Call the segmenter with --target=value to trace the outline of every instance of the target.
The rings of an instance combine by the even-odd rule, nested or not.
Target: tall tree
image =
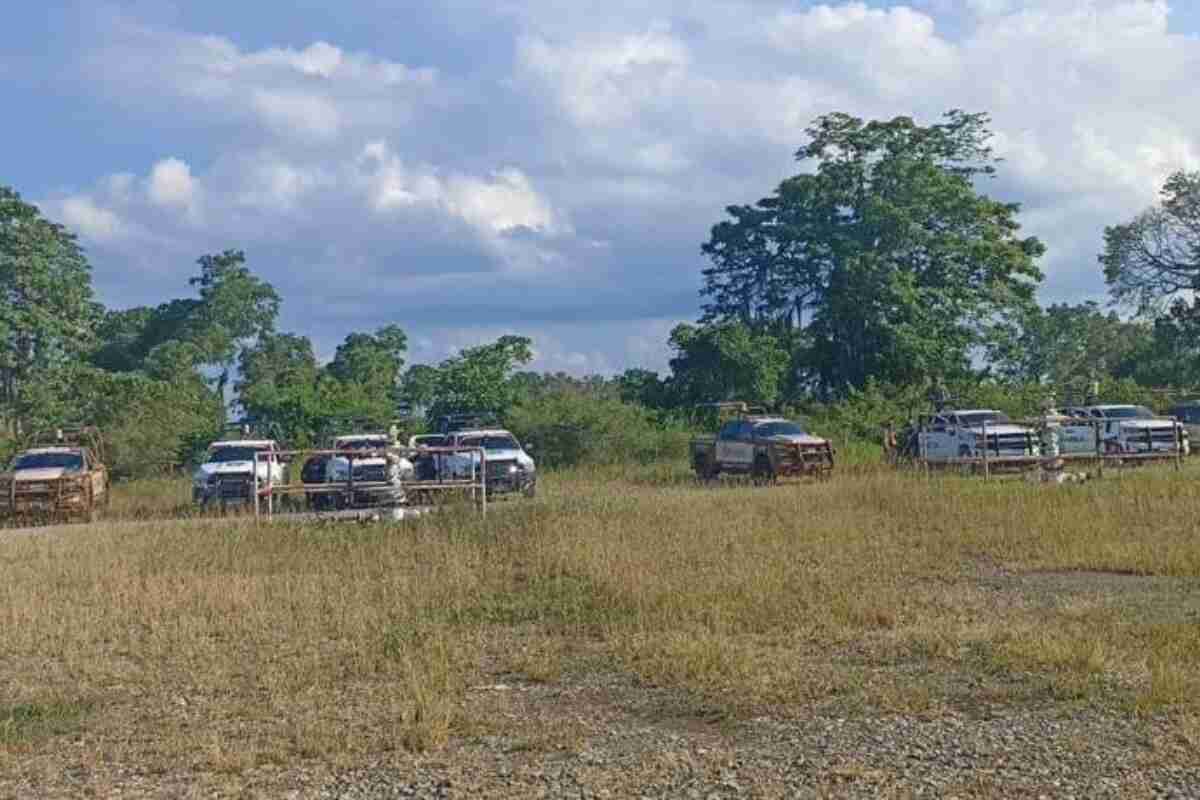
[[[200,273],[188,282],[199,290],[199,302],[188,317],[192,341],[208,354],[205,361],[218,369],[217,392],[223,398],[233,367],[242,348],[256,339],[272,332],[280,308],[280,298],[271,284],[255,276],[246,265],[244,252],[238,250],[226,250],[221,253],[202,256],[198,261]]]
[[[372,334],[360,333],[350,333],[337,349],[333,359],[328,366],[329,373],[340,381],[359,383],[376,391],[385,392],[389,397],[395,393],[399,385],[407,346],[407,336],[397,325],[387,325]]]
[[[950,111],[942,123],[922,127],[907,117],[868,122],[839,112],[819,117],[806,132],[810,141],[795,154],[799,161],[814,163],[815,169],[786,179],[772,195],[752,205],[727,208],[731,219],[717,224],[702,249],[713,264],[703,272],[704,322],[738,322],[777,331],[800,331],[805,348],[799,366],[808,379],[829,391],[863,386],[869,377],[894,383],[911,383],[933,373],[950,375],[967,371],[972,351],[986,340],[990,323],[1032,307],[1034,288],[1042,276],[1034,261],[1044,250],[1038,239],[1018,237],[1017,205],[994,200],[976,190],[976,180],[996,173],[986,115]]]
[[[1144,211],[1128,223],[1105,228],[1105,247],[1099,257],[1112,298],[1118,303],[1134,309],[1140,316],[1153,320],[1155,347],[1142,367],[1144,379],[1158,383],[1193,384],[1200,380],[1200,172],[1180,172],[1169,176],[1161,190],[1159,203]]]
[[[1166,304],[1176,299],[1181,292],[1200,292],[1200,172],[1177,172],[1166,181],[1160,193],[1160,202],[1140,214],[1129,223],[1105,228],[1105,248],[1099,257],[1111,294],[1115,300],[1143,311],[1157,312]]]
[[[91,341],[99,307],[93,300],[90,267],[74,235],[61,226],[44,218],[36,207],[27,203],[11,188],[0,186],[0,405],[9,423],[13,421],[21,385],[36,372],[58,368],[85,351]]]

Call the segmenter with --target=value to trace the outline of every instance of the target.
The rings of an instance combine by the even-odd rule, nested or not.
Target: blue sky
[[[346,333],[395,322],[409,330],[414,361],[436,361],[463,347],[512,331],[534,336],[539,368],[580,373],[664,366],[669,327],[697,315],[701,243],[727,204],[754,201],[796,168],[791,156],[812,118],[835,109],[873,118],[906,113],[929,121],[951,106],[990,112],[1005,164],[988,192],[1022,204],[1025,228],[1047,242],[1045,301],[1102,299],[1103,286],[1095,259],[1104,225],[1124,221],[1152,202],[1161,179],[1176,169],[1200,169],[1200,4],[1154,0],[917,0],[895,3],[692,0],[580,2],[450,0],[436,5],[378,1],[25,3],[8,9],[0,34],[0,101],[7,110],[0,178],[80,234],[88,249],[102,301],[117,308],[180,296],[200,254],[238,246],[285,297],[281,327],[310,335],[325,356]]]

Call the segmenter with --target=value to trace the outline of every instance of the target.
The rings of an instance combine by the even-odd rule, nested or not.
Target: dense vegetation
[[[1105,231],[1100,262],[1117,311],[1089,303],[1039,306],[1034,302],[1043,243],[1020,235],[1019,205],[990,198],[982,189],[997,170],[986,115],[952,111],[939,123],[923,127],[907,117],[871,122],[836,113],[816,119],[796,157],[805,168],[754,205],[731,205],[706,242],[702,318],[670,332],[670,374],[631,369],[616,377],[546,375],[521,370],[534,356],[530,338],[508,335],[433,365],[406,365],[407,336],[398,325],[347,333],[331,361],[321,364],[307,336],[275,329],[282,299],[237,248],[199,257],[188,295],[150,307],[105,310],[93,297],[88,263],[72,232],[46,219],[12,189],[0,187],[0,406],[9,449],[34,430],[79,420],[104,428],[118,475],[165,471],[190,459],[237,414],[297,446],[311,445],[355,422],[383,427],[400,416],[415,430],[427,416],[459,408],[493,409],[520,435],[538,442],[547,465],[652,459],[679,449],[697,403],[738,398],[805,415],[817,430],[836,437],[873,439],[884,420],[905,418],[922,409],[930,383],[944,380],[959,401],[1023,414],[1035,411],[1044,400],[1100,381],[1105,398],[1161,405],[1169,395],[1148,387],[1186,392],[1200,377],[1200,173],[1179,173],[1165,183],[1160,204]]]

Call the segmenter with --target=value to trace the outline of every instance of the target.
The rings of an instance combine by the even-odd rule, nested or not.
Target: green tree
[[[1159,383],[1190,384],[1200,381],[1200,262],[1200,172],[1177,172],[1168,178],[1161,190],[1159,203],[1144,211],[1128,223],[1105,228],[1105,247],[1099,257],[1111,295],[1116,302],[1136,310],[1141,317],[1153,320],[1155,347],[1143,364],[1143,380]]]
[[[640,368],[632,368],[626,370],[614,379],[619,397],[622,402],[658,409],[666,407],[670,404],[666,383],[659,377],[657,372]]]
[[[989,355],[997,373],[1010,380],[1062,384],[1098,379],[1102,376],[1134,377],[1153,347],[1154,327],[1142,321],[1124,321],[1114,312],[1104,313],[1095,302],[1076,304],[1056,304],[1044,309],[1038,308],[1025,315],[1017,328],[995,338],[989,345]]]
[[[1115,300],[1143,311],[1157,312],[1185,291],[1200,292],[1200,172],[1177,172],[1168,179],[1161,190],[1159,203],[1141,213],[1131,222],[1106,228],[1104,234],[1105,248],[1099,257],[1111,294]]]
[[[403,374],[400,381],[399,395],[402,402],[408,403],[414,411],[423,411],[431,408],[436,398],[437,386],[437,367],[425,364],[413,364]]]
[[[816,169],[786,179],[772,195],[751,206],[730,206],[727,211],[731,219],[717,224],[702,249],[712,263],[703,273],[704,322],[738,322],[773,331],[800,331],[797,367],[808,381],[835,392],[864,385],[869,377],[894,383],[911,383],[933,373],[952,375],[968,372],[972,350],[987,340],[991,324],[1032,307],[1035,285],[1042,277],[1034,261],[1044,250],[1038,239],[1018,237],[1017,205],[994,200],[976,190],[976,180],[996,173],[986,115],[951,110],[940,125],[920,126],[907,117],[868,122],[839,112],[822,116],[806,131],[810,141],[795,154],[799,161],[813,163]]]
[[[189,284],[198,289],[199,301],[184,318],[189,339],[206,353],[206,362],[219,370],[216,385],[218,396],[224,398],[232,369],[242,348],[252,341],[273,331],[280,304],[280,298],[272,286],[253,274],[246,265],[244,252],[237,250],[226,250],[221,253],[202,256],[198,261],[200,273],[189,280]]]
[[[754,328],[741,322],[723,322],[700,327],[681,323],[671,331],[669,344],[676,354],[670,361],[672,376],[669,380],[669,389],[678,404],[685,405],[719,401],[738,400],[773,405],[779,400],[789,362],[789,355],[778,336],[769,331]]]
[[[505,335],[493,343],[465,349],[458,355],[445,360],[438,366],[435,390],[436,399],[428,412],[431,418],[443,413],[467,410],[492,411],[503,414],[516,400],[519,392],[510,378],[516,367],[526,364],[533,359],[532,340],[524,336]]]
[[[61,368],[87,350],[91,342],[100,307],[93,300],[90,267],[74,235],[63,227],[44,218],[36,207],[27,203],[11,188],[0,186],[0,406],[11,424],[18,412],[17,403],[22,384],[41,374]]]
[[[374,334],[350,333],[337,349],[333,359],[328,366],[329,374],[341,381],[358,383],[391,396],[399,387],[407,345],[407,336],[398,326],[390,325],[378,329]]]

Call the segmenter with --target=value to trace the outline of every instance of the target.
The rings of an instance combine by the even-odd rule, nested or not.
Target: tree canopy
[[[1141,213],[1130,222],[1105,228],[1104,249],[1099,258],[1111,293],[1115,300],[1143,311],[1159,309],[1185,291],[1200,292],[1200,172],[1178,172],[1167,179],[1161,191],[1159,203]]]
[[[85,350],[91,343],[100,308],[93,300],[90,267],[74,235],[61,226],[44,218],[36,207],[23,201],[18,192],[0,185],[0,405],[10,422],[19,412],[21,386],[36,373],[60,368]]]
[[[784,180],[773,194],[752,205],[726,208],[731,219],[716,224],[702,250],[712,263],[703,271],[704,323],[737,321],[761,329],[797,332],[797,375],[827,392],[862,386],[870,376],[893,383],[915,382],[931,374],[958,374],[967,371],[972,350],[985,342],[990,323],[1031,308],[1040,272],[1035,262],[1045,249],[1036,238],[1019,238],[1018,205],[994,200],[976,190],[977,180],[996,173],[986,115],[951,110],[942,123],[922,127],[907,117],[867,122],[840,112],[819,117],[806,132],[810,140],[795,155],[814,169]]]

